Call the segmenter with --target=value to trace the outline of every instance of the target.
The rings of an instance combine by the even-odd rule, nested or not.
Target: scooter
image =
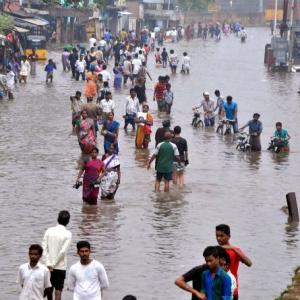
[[[239,136],[238,137],[238,143],[236,147],[237,150],[244,152],[250,152],[251,150],[251,146],[249,142],[250,137],[247,133],[241,132]]]
[[[203,129],[204,125],[204,124],[201,118],[201,113],[197,110],[199,109],[193,109],[194,115],[191,125],[195,128],[197,128],[195,129],[202,127]]]

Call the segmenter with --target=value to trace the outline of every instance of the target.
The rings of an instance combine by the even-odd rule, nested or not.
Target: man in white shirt
[[[114,114],[115,107],[115,103],[112,99],[112,95],[110,91],[107,91],[105,94],[105,99],[102,99],[100,102],[100,108],[102,112],[102,120],[103,122],[107,120],[107,117],[108,113],[112,113]]]
[[[75,264],[71,266],[69,274],[69,290],[73,292],[73,300],[101,300],[103,290],[109,287],[108,278],[104,267],[101,263],[96,260],[90,258],[90,243],[86,241],[81,241],[77,243],[77,252],[80,257],[80,261]]]
[[[133,60],[132,61],[132,67],[133,65],[132,70],[133,68],[132,75],[133,73],[133,78],[136,78],[142,64],[141,60],[138,58],[138,54],[136,53]]]
[[[34,244],[29,247],[29,263],[22,264],[19,269],[17,282],[21,285],[22,291],[19,297],[19,300],[43,300],[46,295],[48,300],[52,300],[51,286],[50,279],[50,273],[48,269],[43,264],[39,263],[41,257],[43,252],[43,248],[40,245]]]
[[[105,40],[103,36],[99,43],[99,46],[101,51],[105,51],[107,44],[106,40]]]
[[[97,41],[94,34],[92,34],[91,38],[89,40],[89,47],[90,49],[95,46],[95,45],[97,42]]]
[[[130,95],[131,96],[127,97],[126,102],[124,108],[124,113],[123,117],[125,120],[125,124],[124,129],[127,130],[128,125],[131,124],[134,131],[135,129],[135,119],[138,112],[140,111],[139,104],[135,89],[131,87],[130,91]]]
[[[188,52],[184,52],[183,54],[182,65],[182,73],[184,73],[185,75],[185,73],[189,74],[190,72],[190,58],[187,53]]]
[[[47,266],[51,274],[51,278],[52,290],[55,289],[55,300],[61,300],[62,291],[64,286],[64,281],[66,276],[67,260],[66,254],[69,246],[71,242],[72,235],[70,231],[66,229],[67,224],[68,224],[70,219],[70,215],[68,211],[60,211],[58,217],[58,224],[54,227],[49,228],[45,233],[42,244],[44,252],[44,259]]]
[[[145,56],[143,52],[143,50],[140,50],[138,55],[138,59],[140,59],[142,63],[145,62],[146,62],[146,60]]]
[[[81,95],[82,95],[80,91],[76,91],[75,96],[70,96],[72,115],[72,128],[75,135],[75,130],[76,126],[79,126],[81,118],[81,113],[84,103],[82,99],[81,100]]]
[[[102,69],[103,70],[99,73],[103,75],[102,76],[103,82],[107,82],[109,83],[111,79],[111,75],[110,74],[107,70],[107,66],[105,65],[103,65]]]
[[[194,109],[199,109],[202,107],[203,107],[204,115],[204,123],[206,127],[214,127],[215,123],[215,117],[214,113],[215,107],[214,101],[210,100],[210,96],[208,92],[204,92],[203,94],[204,98],[200,104],[200,105],[194,107]]]
[[[123,81],[125,86],[127,83],[128,78],[130,78],[132,82],[132,86],[133,85],[132,74],[132,70],[131,57],[128,55],[126,58],[126,59],[123,64],[123,76],[124,80]]]
[[[178,33],[176,29],[177,28],[173,28],[172,32],[171,30],[172,42],[175,43],[177,42]]]
[[[84,56],[82,55],[80,55],[80,58],[76,61],[75,65],[76,71],[76,80],[78,81],[81,75],[83,82],[85,79],[85,75],[86,61],[84,60]]]

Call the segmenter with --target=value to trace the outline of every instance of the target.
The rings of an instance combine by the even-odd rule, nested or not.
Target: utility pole
[[[294,12],[296,4],[296,0],[292,0],[291,7],[290,22],[291,22],[290,26],[289,37],[289,52],[288,59],[289,57],[288,66],[288,71],[291,72],[293,63],[293,57],[294,39],[295,38],[294,31]]]
[[[275,0],[275,4],[274,19],[274,28],[273,35],[276,36],[277,26],[277,21],[278,5],[278,0]]]
[[[170,15],[169,15],[171,0],[168,0],[168,4],[167,8],[168,12],[167,21],[167,26],[166,26],[168,30],[169,25],[169,21]]]

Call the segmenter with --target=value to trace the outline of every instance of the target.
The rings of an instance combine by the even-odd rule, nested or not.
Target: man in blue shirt
[[[203,255],[208,266],[209,270],[202,272],[202,288],[201,292],[203,297],[199,299],[212,300],[228,300],[232,299],[231,279],[229,275],[220,267],[220,263],[219,252],[217,248],[211,246],[204,249]]]
[[[244,128],[249,127],[249,132],[250,138],[249,142],[251,146],[251,150],[254,151],[261,151],[261,147],[260,136],[262,132],[263,128],[262,124],[259,120],[260,114],[254,112],[253,119],[247,122],[247,124],[240,128],[240,130],[241,132]]]
[[[238,131],[238,123],[237,118],[238,106],[236,102],[234,102],[232,96],[227,96],[226,101],[223,106],[223,116],[225,115],[227,120],[231,120],[234,132],[235,133],[239,132]]]

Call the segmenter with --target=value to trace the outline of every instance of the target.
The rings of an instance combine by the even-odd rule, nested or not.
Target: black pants
[[[75,65],[72,64],[71,67],[72,74],[72,78],[75,78],[76,76],[76,69]]]
[[[78,81],[81,75],[83,82],[85,79],[85,72],[80,72],[76,71],[76,80]]]

